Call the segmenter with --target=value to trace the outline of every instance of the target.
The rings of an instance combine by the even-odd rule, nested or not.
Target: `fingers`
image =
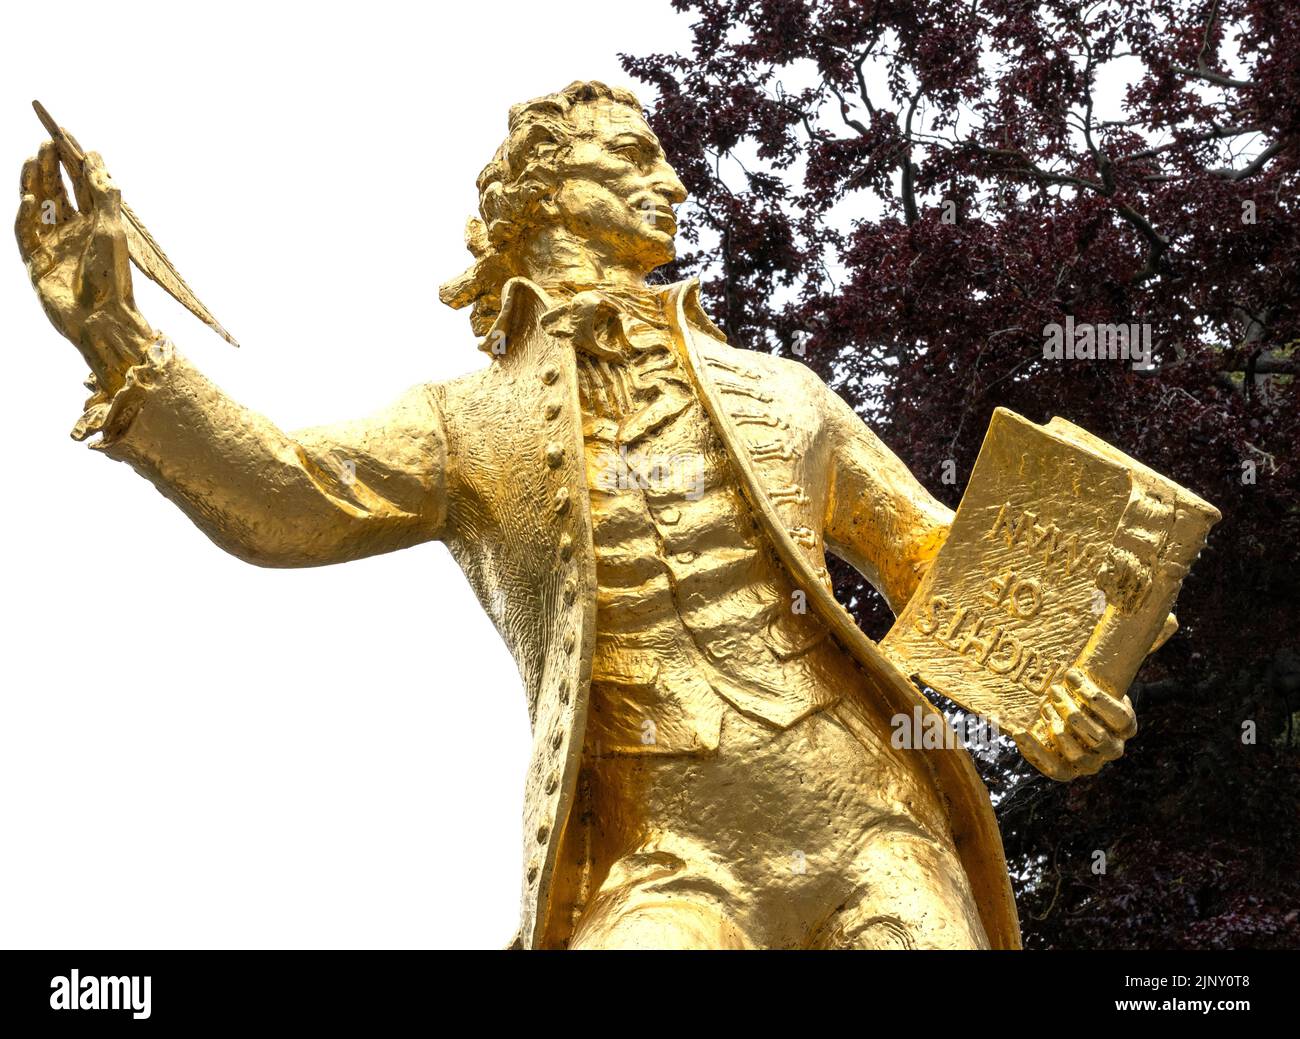
[[[48,252],[42,252],[43,245],[55,250],[59,236],[52,233],[63,228],[77,215],[68,198],[61,173],[59,154],[55,143],[47,140],[40,147],[37,157],[29,160],[23,166],[20,183],[21,202],[15,224],[15,231],[21,254],[37,277],[54,261]]]
[[[39,189],[37,193],[39,202],[43,205],[48,203],[52,209],[51,216],[56,223],[65,223],[74,213],[68,198],[61,173],[59,154],[56,146],[53,141],[46,141],[40,147],[37,160]]]
[[[1053,741],[1076,769],[1085,774],[1095,773],[1106,763],[1120,757],[1123,752],[1123,742],[1085,713],[1077,704],[1061,693],[1051,704],[1053,718],[1049,720]]]
[[[1079,712],[1076,705],[1067,706],[1053,701],[1044,706],[1044,717],[1050,733],[1050,744],[1077,774],[1093,774],[1108,760],[1092,750],[1076,735],[1070,723],[1071,714]]]
[[[1016,742],[1023,756],[1042,773],[1057,781],[1068,781],[1079,776],[1095,774],[1108,762],[1122,754],[1122,744],[1085,718],[1082,726],[1077,726],[1077,719],[1083,714],[1077,706],[1069,707],[1048,701],[1044,706],[1040,720],[1031,731],[1016,737]],[[1099,746],[1091,744],[1095,737]]]
[[[78,210],[83,213],[88,213],[94,205],[83,164],[65,162],[64,167],[72,184]],[[64,134],[81,155],[87,155],[65,129]]]
[[[1104,727],[1082,710],[1068,700],[1066,694],[1054,691],[1054,705],[1058,714],[1063,720],[1067,729],[1081,743],[1090,750],[1096,750],[1109,739],[1113,739]]]
[[[1136,716],[1128,697],[1116,698],[1079,668],[1072,668],[1066,673],[1064,685],[1053,686],[1033,730],[1016,737],[1016,742],[1025,758],[1041,772],[1053,779],[1064,780],[1095,773],[1105,764],[1122,756],[1124,741],[1136,733]]]
[[[40,208],[36,198],[36,186],[39,176],[38,159],[32,158],[24,163],[20,179],[20,192],[21,200],[15,223],[15,232],[20,252],[25,262],[30,263],[40,243]]]
[[[1057,715],[1062,721],[1067,732],[1087,750],[1101,754],[1111,760],[1122,753],[1123,741],[1105,724],[1076,699],[1076,695],[1055,686],[1050,693],[1050,701]]]
[[[1015,741],[1022,754],[1038,771],[1054,780],[1065,782],[1075,778],[1076,773],[1065,761],[1046,746],[1031,732],[1026,732],[1015,737]]]
[[[1130,738],[1137,733],[1136,714],[1128,697],[1116,698],[1075,667],[1066,672],[1065,681],[1070,694],[1079,705],[1113,734],[1122,740]]]

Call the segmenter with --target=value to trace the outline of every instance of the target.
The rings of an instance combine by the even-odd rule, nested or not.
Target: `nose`
[[[666,163],[662,163],[654,178],[653,185],[655,191],[672,205],[676,205],[685,201],[688,195],[687,191],[674,171]]]

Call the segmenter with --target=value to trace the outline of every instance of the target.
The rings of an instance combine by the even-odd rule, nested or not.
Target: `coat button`
[[[548,365],[541,372],[540,376],[543,383],[549,385],[555,383],[559,376],[559,372],[556,367]]]
[[[554,504],[554,511],[558,514],[563,514],[568,510],[570,503],[570,494],[567,488],[561,488],[555,493]]]
[[[559,773],[554,771],[549,774],[545,787],[545,793],[548,795],[554,794],[558,788],[559,784]]]
[[[539,874],[539,867],[535,864],[530,864],[527,870],[527,881],[530,886],[535,883]]]
[[[559,443],[552,441],[547,444],[545,448],[545,459],[548,466],[553,469],[558,468],[562,462],[564,457],[564,449]]]
[[[564,732],[562,728],[557,726],[552,735],[551,742],[551,747],[557,751],[563,743],[564,736]]]
[[[571,536],[566,533],[561,536],[559,544],[559,553],[562,560],[567,561],[570,559],[573,553],[573,541]]]
[[[549,837],[550,833],[550,827],[544,823],[537,829],[537,841],[541,844],[545,844]]]
[[[574,601],[576,597],[576,582],[571,578],[564,583],[563,594],[565,605],[571,605]]]
[[[559,414],[561,407],[559,403],[553,401],[547,403],[544,408],[544,414],[546,419],[551,420],[555,419]]]

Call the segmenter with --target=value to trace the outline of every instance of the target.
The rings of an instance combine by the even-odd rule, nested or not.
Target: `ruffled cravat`
[[[695,398],[672,345],[664,304],[666,292],[648,288],[643,290],[591,289],[579,292],[542,316],[543,327],[550,334],[570,341],[576,352],[586,405],[604,416],[619,421],[618,442],[628,444],[658,428],[687,408]]]

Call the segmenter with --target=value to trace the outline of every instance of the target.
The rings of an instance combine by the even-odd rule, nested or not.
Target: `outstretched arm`
[[[379,554],[436,538],[445,514],[444,475],[445,448],[435,387],[414,387],[387,409],[365,419],[285,433],[264,417],[235,403],[180,356],[154,348],[155,357],[129,370],[123,387],[106,404],[93,404],[75,435],[103,434],[93,447],[129,464],[149,480],[219,546],[246,561],[270,567],[314,566]]]
[[[445,512],[444,484],[445,446],[436,387],[417,387],[383,412],[364,420],[286,434],[265,418],[236,404],[157,337],[135,307],[118,193],[97,155],[88,154],[84,169],[69,170],[79,205],[75,210],[64,194],[55,147],[48,142],[24,168],[16,235],[35,288],[53,325],[78,347],[91,369],[94,395],[72,434],[78,439],[101,436],[92,446],[133,466],[187,514],[217,544],[241,558],[265,566],[312,566],[384,552],[437,537]]]

